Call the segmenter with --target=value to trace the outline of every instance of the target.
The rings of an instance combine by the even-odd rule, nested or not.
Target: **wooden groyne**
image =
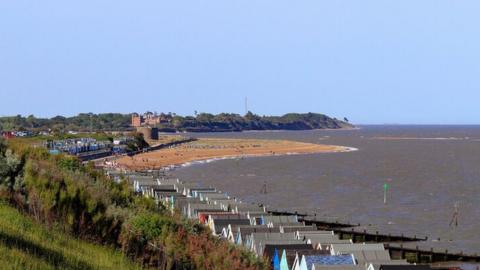
[[[330,221],[318,218],[319,217],[313,216],[302,216],[304,217],[299,216],[299,221],[305,222],[306,225],[316,225],[318,228],[323,229],[331,229],[329,230],[344,228],[351,228],[359,226],[361,224],[353,224],[337,221],[339,220]]]
[[[191,142],[198,140],[199,139],[193,138],[186,138],[184,139],[168,143],[161,144],[145,148],[141,150],[133,152],[131,152],[126,155],[131,156],[132,156],[143,153],[154,151],[158,150],[175,146]]]
[[[350,239],[355,243],[371,242],[372,243],[384,243],[389,252],[392,259],[404,259],[411,263],[429,263],[453,261],[454,262],[471,262],[473,263],[480,262],[480,257],[476,254],[466,254],[461,251],[457,251],[441,250],[423,246],[419,247],[415,242],[420,243],[426,243],[423,245],[428,245],[427,241],[428,237],[411,236],[382,233],[378,231],[374,231],[361,228],[361,224],[352,224],[333,220],[325,220],[320,217],[306,213],[286,211],[276,210],[272,210],[268,212],[275,215],[282,215],[286,216],[293,215],[297,215],[300,222],[305,222],[306,225],[316,225],[319,229],[326,230],[331,230],[338,234],[340,239]]]
[[[298,217],[299,221],[304,221],[307,225],[311,225],[314,224],[318,226],[316,227],[328,229],[335,228],[349,228],[359,226],[359,224],[352,224],[341,222],[337,221],[339,220],[329,221],[317,219],[317,217],[307,213],[303,213],[295,211],[296,212],[292,212],[277,210],[270,210],[267,212],[273,215],[286,216],[290,216],[295,215]]]
[[[372,232],[368,231],[364,229],[364,230],[353,228],[350,229],[332,228],[333,231],[340,236],[340,239],[352,239],[353,242],[412,242],[427,241],[429,237],[418,238],[415,234],[412,238],[412,236],[404,236],[403,234],[399,235],[385,234],[379,233],[378,231]]]
[[[112,155],[112,151],[108,150],[100,150],[98,151],[82,153],[76,156],[80,159],[80,160],[84,162],[108,157]]]
[[[306,213],[275,210],[272,210],[268,212],[275,215],[280,215],[289,216],[294,215],[298,216],[298,220],[305,223],[307,225],[316,225],[319,229],[326,230],[331,230],[340,236],[341,239],[352,239],[353,242],[415,242],[428,240],[428,237],[407,236],[402,234],[398,235],[383,233],[360,228],[361,224],[354,224],[343,222],[336,220],[325,220],[320,217]]]
[[[436,250],[433,248],[428,249],[417,246],[414,247],[410,246],[405,246],[402,244],[388,243],[384,245],[389,251],[392,259],[405,259],[411,263],[425,263],[444,262],[448,261],[469,262],[476,263],[480,262],[480,257],[476,254],[464,254],[462,251],[458,252],[452,252],[447,249],[445,250]]]

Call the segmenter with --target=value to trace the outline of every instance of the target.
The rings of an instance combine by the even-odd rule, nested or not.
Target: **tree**
[[[35,126],[36,119],[34,115],[29,115],[26,119],[27,124],[28,122],[29,128],[34,128]]]
[[[196,118],[197,121],[200,122],[206,123],[210,122],[214,119],[214,115],[213,114],[205,113],[200,113]]]
[[[260,120],[260,117],[259,116],[255,114],[250,111],[249,110],[245,116],[245,119],[255,121]]]
[[[344,121],[347,122],[349,122],[348,118],[344,117]]]
[[[6,190],[11,196],[14,190],[18,190],[22,186],[23,180],[21,173],[22,169],[22,164],[21,160],[17,158],[13,152],[9,149],[7,149],[6,145],[3,139],[0,138],[0,186]]]
[[[7,148],[6,144],[4,139],[0,137],[0,157],[3,156]]]

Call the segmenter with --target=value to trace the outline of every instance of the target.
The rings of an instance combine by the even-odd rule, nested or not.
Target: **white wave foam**
[[[290,152],[285,153],[277,155],[267,154],[255,154],[239,156],[233,156],[219,157],[201,160],[189,161],[181,164],[175,165],[171,165],[162,169],[169,170],[174,170],[178,168],[184,168],[189,167],[195,165],[206,164],[211,163],[216,161],[225,160],[240,159],[254,157],[266,157],[281,156],[304,155],[321,154],[325,153],[306,153]],[[360,149],[353,147],[338,146],[341,149],[330,153],[338,153],[358,151]]]
[[[469,138],[467,137],[373,137],[370,139],[379,140],[469,140]]]

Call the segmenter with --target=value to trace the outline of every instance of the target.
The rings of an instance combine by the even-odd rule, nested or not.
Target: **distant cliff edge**
[[[136,114],[132,114],[132,126],[140,126],[145,125],[158,127],[160,131],[173,132],[177,131],[198,132],[219,132],[238,131],[261,130],[301,130],[353,128],[354,127],[345,117],[343,121],[322,114],[314,113],[291,113],[280,116],[260,116],[249,112],[245,115],[223,113],[215,115],[207,113],[201,113],[194,116],[182,116],[167,114],[156,114],[148,112],[142,115]]]

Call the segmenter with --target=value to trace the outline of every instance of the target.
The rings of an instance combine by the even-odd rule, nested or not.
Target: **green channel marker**
[[[389,187],[389,186],[386,182],[383,186],[384,190],[384,204],[388,203],[387,202],[387,191]]]

